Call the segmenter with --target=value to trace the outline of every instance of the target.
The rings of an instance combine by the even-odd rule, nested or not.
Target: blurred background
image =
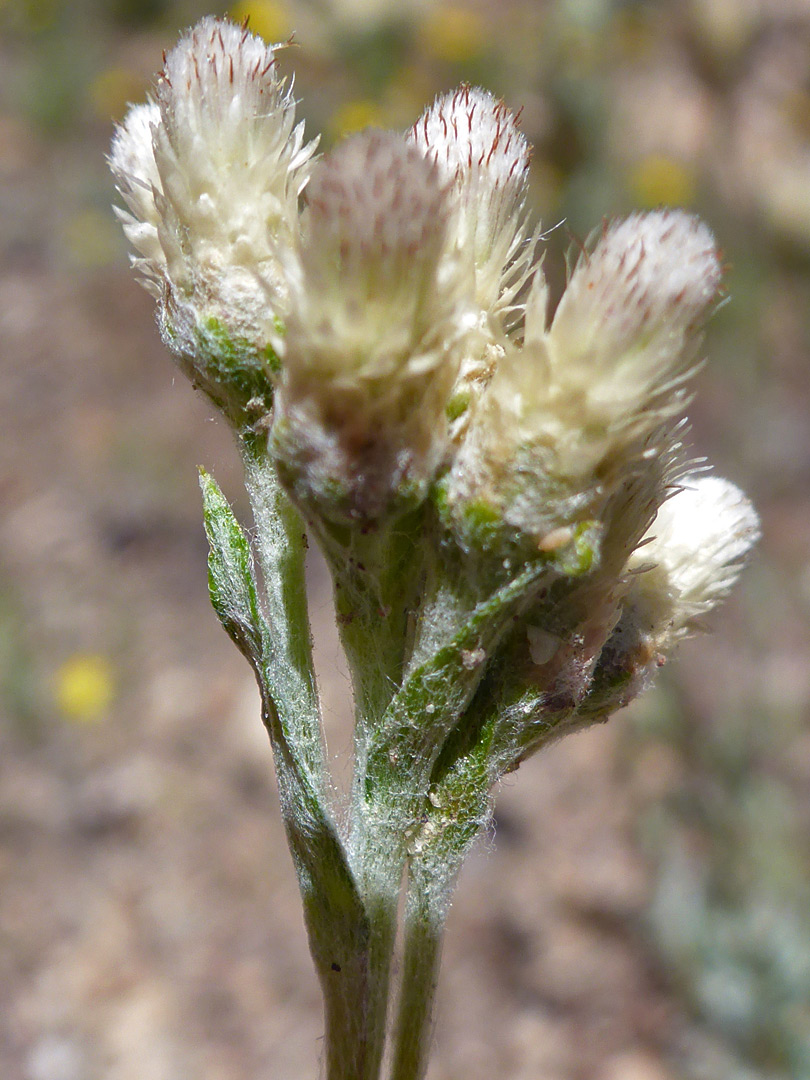
[[[713,619],[713,634],[686,645],[647,696],[604,726],[565,741],[521,768],[499,794],[496,824],[465,870],[450,921],[431,1080],[803,1080],[810,1077],[810,723],[810,9],[806,0],[397,0],[255,0],[229,9],[270,41],[296,37],[280,61],[294,76],[309,134],[322,131],[324,145],[367,124],[408,127],[435,95],[467,79],[506,98],[534,146],[531,201],[551,233],[545,265],[559,285],[572,235],[583,237],[605,216],[665,204],[689,206],[711,223],[726,257],[730,299],[712,320],[692,418],[694,447],[755,498],[765,537],[740,589]],[[196,464],[212,470],[245,520],[238,461],[227,431],[175,372],[155,333],[151,301],[130,274],[104,155],[127,102],[142,100],[176,34],[203,14],[227,9],[203,0],[0,0],[0,999],[0,1075],[10,1080],[303,1080],[321,1071],[320,998],[308,959],[294,876],[279,824],[274,781],[251,675],[209,610]],[[311,601],[336,779],[346,781],[348,685],[330,621],[328,582],[313,557]]]

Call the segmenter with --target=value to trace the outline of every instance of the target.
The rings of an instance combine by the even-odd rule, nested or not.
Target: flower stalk
[[[681,211],[660,211],[609,224],[583,251],[550,323],[546,282],[525,212],[530,150],[514,115],[485,91],[464,87],[437,100],[407,134],[367,130],[316,160],[271,47],[228,21],[206,18],[168,54],[153,101],[134,107],[115,135],[110,163],[127,210],[118,211],[144,285],[156,297],[159,329],[179,367],[228,419],[241,453],[254,524],[250,542],[213,479],[202,471],[211,599],[221,622],[254,671],[275,760],[283,821],[302,896],[310,948],[324,995],[327,1080],[423,1080],[427,1067],[443,930],[458,871],[491,814],[493,788],[504,775],[560,735],[604,720],[642,691],[669,653],[732,588],[759,533],[756,513],[734,484],[694,471],[682,446],[682,415],[722,273],[716,246],[705,224]],[[325,759],[303,571],[308,535],[321,546],[333,577],[336,616],[352,677],[356,714],[353,787],[348,815],[336,803]],[[399,980],[393,978],[400,911],[404,912]]]

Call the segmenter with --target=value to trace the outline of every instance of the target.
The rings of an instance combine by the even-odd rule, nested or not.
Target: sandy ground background
[[[311,130],[324,129],[327,142],[368,121],[407,125],[435,93],[469,77],[506,96],[536,147],[532,196],[544,218],[584,235],[603,215],[661,202],[688,203],[712,222],[729,263],[730,302],[712,322],[694,413],[694,445],[755,497],[766,530],[758,559],[706,638],[686,645],[649,696],[602,727],[569,739],[526,765],[499,791],[496,824],[464,871],[450,920],[431,1080],[797,1080],[810,1077],[810,560],[810,368],[810,10],[797,0],[695,0],[689,3],[525,3],[391,6],[240,4],[271,41],[297,29],[297,89]],[[114,196],[103,158],[125,100],[139,100],[178,30],[207,10],[196,3],[0,2],[0,1044],[0,1075],[6,1080],[293,1080],[319,1076],[321,1018],[291,864],[282,838],[271,762],[250,674],[209,610],[196,465],[210,469],[246,520],[237,456],[226,429],[173,369],[156,336],[150,300],[133,281],[109,206]],[[329,583],[313,555],[311,601],[330,752],[338,779],[348,776],[348,684],[331,623]],[[547,265],[562,267],[567,240],[562,229],[550,238]]]

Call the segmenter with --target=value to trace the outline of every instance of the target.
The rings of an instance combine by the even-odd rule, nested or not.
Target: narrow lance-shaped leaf
[[[208,560],[209,590],[212,604],[225,630],[256,671],[260,663],[266,629],[259,609],[252,556],[248,540],[216,482],[208,473],[200,469],[200,482],[203,494],[205,527],[210,548]]]
[[[347,1028],[346,1006],[362,1007],[362,992],[368,981],[367,966],[368,919],[340,838],[323,799],[321,783],[279,715],[274,692],[278,662],[272,643],[271,630],[260,613],[250,545],[215,480],[201,469],[206,531],[209,541],[209,584],[212,603],[226,631],[254,668],[262,695],[264,720],[270,736],[277,772],[282,813],[302,895],[311,948],[323,986],[331,1050],[351,1055],[356,1052],[336,1041],[334,1032]],[[357,988],[357,1000],[346,1001],[345,986],[350,983]]]

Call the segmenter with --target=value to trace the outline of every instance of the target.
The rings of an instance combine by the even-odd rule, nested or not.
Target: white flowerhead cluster
[[[756,514],[733,486],[710,478],[682,480],[681,417],[698,362],[702,328],[720,289],[722,267],[713,236],[699,219],[675,209],[635,215],[605,227],[579,258],[549,326],[547,285],[524,217],[530,148],[510,110],[485,91],[464,86],[437,99],[407,134],[369,130],[347,140],[315,164],[288,86],[277,74],[274,49],[228,21],[206,18],[184,36],[165,60],[154,102],[134,107],[115,136],[110,163],[129,210],[120,214],[147,286],[157,297],[164,336],[194,380],[224,409],[241,433],[270,434],[268,447],[287,490],[311,518],[376,527],[422,505],[446,555],[473,561],[467,576],[497,584],[519,564],[538,559],[563,576],[588,576],[587,601],[602,612],[588,645],[593,659],[615,623],[610,668],[619,671],[630,639],[655,649],[678,641],[729,588],[757,534]],[[633,554],[654,518],[653,540]]]
[[[132,108],[112,141],[111,168],[130,213],[120,212],[125,231],[140,257],[136,262],[148,289],[158,298],[161,327],[168,344],[179,353],[192,354],[197,347],[197,331],[213,318],[233,337],[265,345],[277,317],[285,312],[286,286],[279,265],[279,247],[291,244],[297,229],[297,199],[306,181],[314,144],[304,144],[303,125],[295,125],[295,107],[288,85],[277,75],[274,49],[233,23],[208,17],[186,33],[165,59],[154,102]]]

